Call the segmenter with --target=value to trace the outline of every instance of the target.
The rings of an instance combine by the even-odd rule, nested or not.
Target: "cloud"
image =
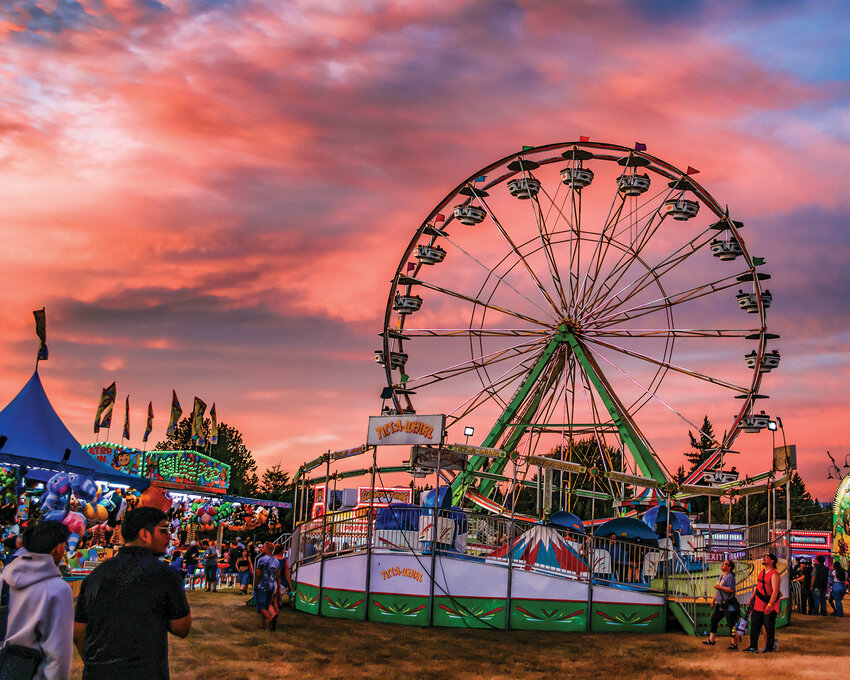
[[[51,358],[41,371],[75,432],[87,432],[98,390],[113,379],[139,403],[150,398],[163,414],[172,388],[213,398],[264,461],[292,467],[319,448],[344,448],[361,440],[366,416],[378,410],[382,375],[372,360],[393,274],[418,226],[459,182],[525,145],[568,141],[582,135],[629,146],[639,139],[656,155],[679,167],[698,167],[697,179],[746,226],[743,235],[752,254],[765,257],[775,298],[767,323],[781,333],[782,365],[766,379],[772,410],[797,434],[802,459],[842,440],[834,424],[846,369],[847,308],[846,141],[849,135],[842,26],[833,5],[749,2],[726,8],[715,3],[614,3],[602,10],[593,2],[262,2],[258,0],[20,0],[0,7],[0,48],[5,52],[0,89],[0,181],[4,188],[0,290],[6,334],[0,342],[0,389],[10,397],[26,377],[33,348],[30,310],[47,306]],[[786,46],[800,43],[797,22],[826,28],[823,48],[789,59]],[[446,307],[430,299],[421,316],[450,321]],[[686,448],[684,430],[664,433],[665,448]],[[469,287],[475,273],[471,264],[452,283]],[[752,458],[740,467],[764,465],[763,453],[754,443]]]

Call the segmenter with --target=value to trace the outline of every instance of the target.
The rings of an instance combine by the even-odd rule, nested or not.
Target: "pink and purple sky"
[[[194,395],[217,405],[219,418],[240,429],[262,468],[279,462],[288,470],[328,449],[352,447],[364,441],[367,416],[378,413],[383,375],[373,361],[391,277],[413,232],[447,191],[479,168],[524,146],[574,140],[580,136],[620,144],[646,143],[649,152],[680,167],[696,166],[700,182],[746,224],[747,247],[766,260],[775,301],[767,318],[784,360],[764,381],[769,413],[782,416],[789,442],[797,443],[800,472],[818,497],[831,498],[836,482],[826,479],[828,448],[843,465],[847,444],[850,253],[850,9],[844,1],[640,2],[423,1],[239,0],[13,0],[0,4],[0,321],[0,402],[7,403],[31,375],[37,344],[31,310],[46,307],[50,359],[39,370],[54,405],[81,443],[93,441],[92,420],[101,388],[117,380],[120,403],[131,394],[132,444],[141,446],[146,405],[151,399],[157,417],[151,443],[162,437],[173,388],[188,411]],[[767,466],[767,452],[761,460],[735,461],[741,470],[755,472]]]

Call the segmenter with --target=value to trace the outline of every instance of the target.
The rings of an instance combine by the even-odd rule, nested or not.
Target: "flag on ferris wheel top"
[[[641,143],[636,141],[635,146],[635,150],[638,151],[645,151],[647,148],[646,144]]]
[[[154,415],[152,407],[152,402],[149,402],[148,409],[146,428],[143,438],[143,442],[147,442],[152,429]]]
[[[476,183],[484,183],[486,180],[486,175],[480,175],[482,176],[478,176],[474,181]]]
[[[166,431],[166,435],[173,432],[182,414],[182,409],[181,407],[175,391],[173,389],[172,394],[172,400],[171,411],[168,426]]]
[[[686,175],[689,175],[698,174],[700,171],[696,169],[691,166],[688,166],[686,171]]]
[[[408,262],[407,265],[407,272],[413,271],[414,270],[416,266],[415,263],[411,262]]]
[[[580,142],[589,142],[590,140],[591,139],[587,136],[580,136],[579,139]]]

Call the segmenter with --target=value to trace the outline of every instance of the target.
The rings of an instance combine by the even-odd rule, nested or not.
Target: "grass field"
[[[247,598],[227,591],[214,594],[195,591],[188,593],[193,615],[193,630],[185,641],[170,637],[171,680],[242,680],[287,678],[333,680],[433,678],[446,679],[601,678],[610,677],[727,679],[760,676],[772,680],[845,677],[850,669],[850,618],[795,616],[791,627],[778,630],[780,649],[775,655],[754,655],[728,651],[725,638],[714,647],[703,646],[699,640],[678,632],[656,635],[576,634],[446,629],[425,629],[374,623],[357,623],[316,617],[284,608],[276,632],[260,631],[255,611],[243,605]],[[73,679],[79,679],[82,665],[75,652]]]

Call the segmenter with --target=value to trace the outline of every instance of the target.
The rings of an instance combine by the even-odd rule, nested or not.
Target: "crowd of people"
[[[799,591],[798,610],[801,614],[827,616],[827,603],[832,610],[829,615],[837,617],[843,617],[843,599],[848,589],[848,576],[847,572],[838,561],[835,561],[831,570],[825,565],[825,558],[821,555],[816,558],[813,565],[811,559],[804,557],[794,561],[791,568],[791,575],[792,583],[798,584]]]
[[[288,559],[282,544],[243,544],[239,537],[219,548],[214,540],[192,541],[184,549],[177,545],[166,514],[157,508],[142,507],[126,511],[120,526],[124,543],[111,557],[97,566],[82,582],[76,602],[60,568],[65,558],[69,530],[63,523],[45,520],[27,527],[21,535],[12,535],[3,541],[4,566],[0,579],[0,634],[5,643],[0,651],[0,677],[43,680],[69,680],[73,645],[78,649],[84,664],[82,680],[120,679],[168,680],[168,634],[185,637],[191,630],[191,614],[185,591],[202,585],[206,591],[216,592],[221,583],[237,586],[242,595],[251,591],[262,629],[275,630],[280,609],[289,594]],[[130,613],[133,625],[124,625]]]

